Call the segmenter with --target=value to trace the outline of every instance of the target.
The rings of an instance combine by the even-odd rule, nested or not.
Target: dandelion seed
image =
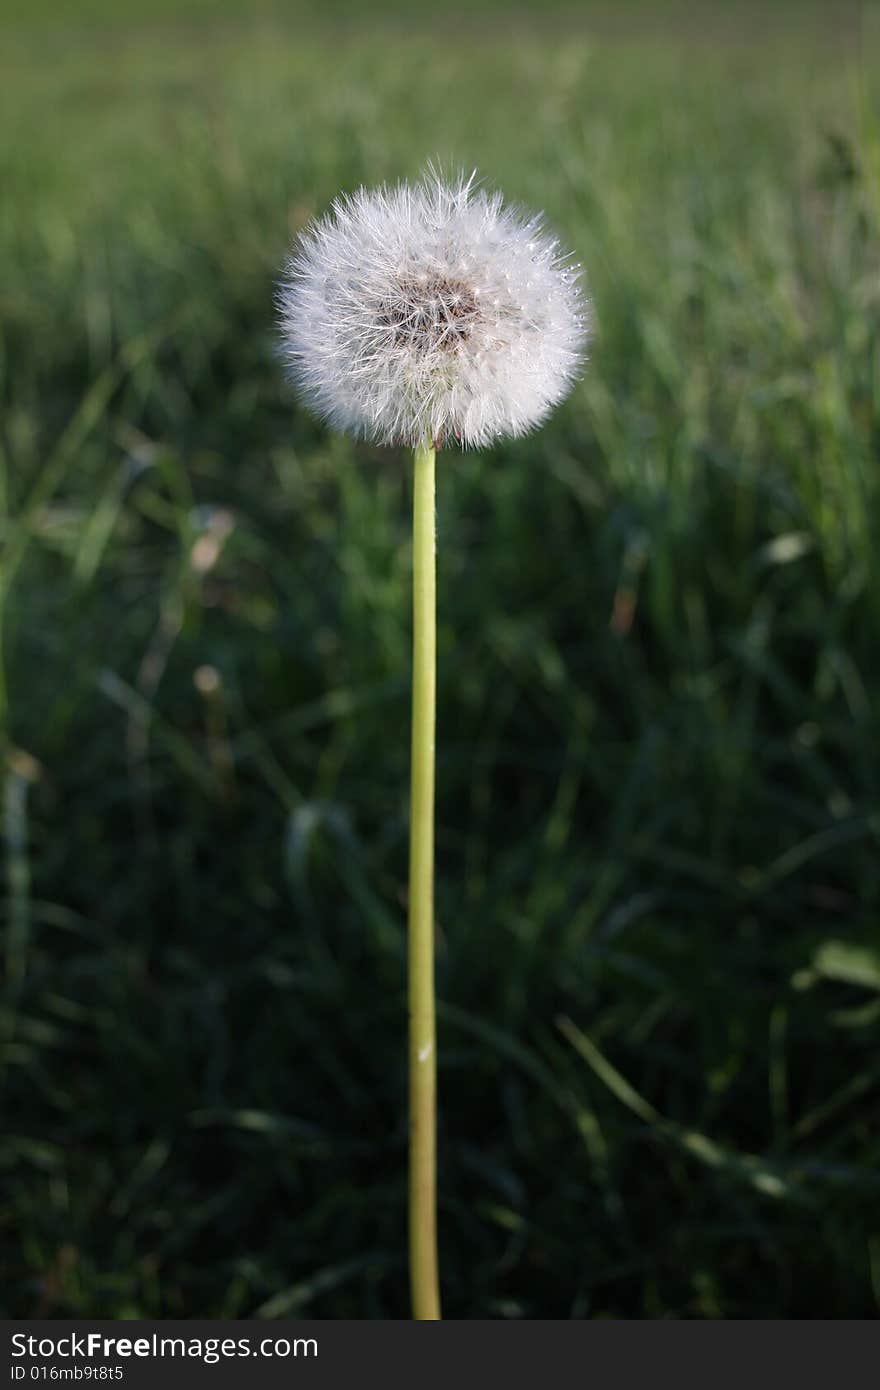
[[[482,446],[504,435],[519,436],[533,428],[566,395],[582,363],[589,330],[589,309],[578,277],[554,236],[543,230],[540,219],[504,205],[500,197],[479,187],[473,177],[446,183],[431,172],[418,184],[364,190],[336,200],[328,214],[307,229],[289,258],[279,292],[283,351],[291,376],[313,408],[335,426],[380,443],[416,445],[454,440],[465,446]],[[488,375],[484,363],[490,349],[493,371]]]

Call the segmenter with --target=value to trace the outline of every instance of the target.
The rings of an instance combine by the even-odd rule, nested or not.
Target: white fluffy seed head
[[[484,445],[503,435],[520,435],[537,425],[567,393],[582,363],[589,332],[589,313],[578,266],[571,264],[540,218],[503,205],[501,197],[477,186],[473,177],[448,183],[430,171],[419,184],[364,190],[337,199],[328,213],[305,231],[289,257],[278,292],[283,352],[291,376],[309,403],[333,425],[381,443],[410,445],[454,439],[466,447]]]

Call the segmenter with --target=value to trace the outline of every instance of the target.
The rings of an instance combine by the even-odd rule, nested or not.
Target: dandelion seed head
[[[519,436],[538,424],[568,392],[582,364],[589,331],[589,309],[578,272],[539,218],[508,206],[469,177],[447,183],[431,171],[417,184],[363,190],[337,199],[327,214],[307,228],[288,259],[278,293],[283,353],[291,376],[308,402],[334,426],[382,443],[410,445],[455,440],[465,446],[482,446],[503,435]]]

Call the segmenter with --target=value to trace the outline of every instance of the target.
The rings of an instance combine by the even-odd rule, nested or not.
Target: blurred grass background
[[[876,6],[631,4],[546,7],[228,3],[6,2],[0,25],[0,218],[3,826],[2,1309],[13,1316],[405,1317],[404,947],[409,641],[409,460],[328,434],[288,396],[274,356],[272,282],[291,236],[340,189],[417,173],[428,157],[471,168],[547,215],[587,268],[599,328],[588,376],[541,434],[478,456],[443,455],[439,475],[440,728],[438,832],[442,1258],[449,1317],[851,1317],[876,1315],[880,1296],[880,719],[879,715],[880,119]]]

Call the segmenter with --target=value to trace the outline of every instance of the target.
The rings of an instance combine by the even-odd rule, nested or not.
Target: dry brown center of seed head
[[[401,281],[395,292],[381,302],[377,316],[379,325],[390,332],[395,343],[407,343],[424,352],[436,349],[453,350],[470,336],[478,308],[478,302],[473,290],[464,283],[437,276],[420,280],[414,279]]]

